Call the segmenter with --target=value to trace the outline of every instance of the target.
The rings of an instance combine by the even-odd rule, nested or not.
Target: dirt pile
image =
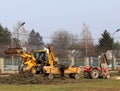
[[[72,78],[66,77],[65,76],[65,80],[62,80],[60,76],[59,78],[59,76],[54,78],[54,80],[50,81],[52,80],[45,79],[43,74],[36,75],[28,74],[30,73],[26,74],[16,74],[12,75],[5,77],[7,76],[3,77],[0,77],[0,84],[43,84],[47,85],[54,84],[56,85],[57,84],[72,83],[77,83],[82,82],[80,80],[70,79]]]
[[[44,82],[42,77],[42,80],[40,76],[35,76],[31,74],[13,74],[15,75],[11,75],[7,77],[1,77],[0,79],[0,83],[5,84],[42,84]]]

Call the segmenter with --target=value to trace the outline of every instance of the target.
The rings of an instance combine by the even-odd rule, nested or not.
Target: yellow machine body
[[[54,65],[54,54],[51,47],[49,47],[49,53],[48,55],[47,50],[34,50],[29,53],[25,52],[27,53],[23,52],[23,50],[19,48],[11,48],[5,51],[6,54],[9,54],[22,57],[22,61],[20,65],[19,71],[23,73],[26,72],[30,71],[30,72],[34,74],[35,73],[38,71],[42,71],[43,67],[43,66],[47,65],[52,66]]]

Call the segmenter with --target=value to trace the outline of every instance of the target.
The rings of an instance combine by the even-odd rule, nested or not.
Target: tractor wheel
[[[86,78],[90,78],[89,72],[84,71],[83,74],[84,77]]]
[[[51,74],[49,74],[48,77],[49,80],[53,80],[54,78],[55,77]]]
[[[90,74],[91,76],[91,78],[96,79],[99,77],[99,71],[97,69],[93,69]]]
[[[76,80],[80,78],[80,75],[79,74],[75,74],[74,77]]]
[[[32,74],[36,74],[37,70],[35,67],[32,67],[30,71]]]
[[[106,79],[110,79],[110,75],[108,75],[110,74],[106,75]]]

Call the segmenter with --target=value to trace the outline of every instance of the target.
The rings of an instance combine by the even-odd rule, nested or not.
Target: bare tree
[[[55,31],[52,36],[52,40],[51,43],[53,46],[54,47],[56,56],[61,57],[66,57],[67,55],[67,50],[70,46],[70,37],[71,37],[69,32],[61,29],[62,30]]]
[[[78,34],[71,34],[70,37],[70,49],[79,49],[79,44],[80,40],[77,38],[79,37]]]
[[[95,49],[94,51],[95,48],[94,47],[93,39],[90,31],[89,30],[88,24],[87,26],[84,22],[83,27],[83,29],[81,35],[80,47],[81,51],[81,55],[82,57],[87,56],[95,55],[94,54]]]
[[[79,56],[78,53],[78,46],[79,42],[78,35],[76,34],[72,34],[69,32],[65,30],[61,30],[63,29],[56,31],[55,31],[52,36],[52,39],[51,44],[53,45],[55,52],[56,56],[64,58],[68,57],[68,54],[72,51],[74,51],[74,53],[78,54],[73,56],[77,57]]]
[[[71,34],[70,41],[70,46],[68,50],[69,55],[70,55],[76,59],[80,57],[80,45],[79,47],[80,40],[78,34]]]

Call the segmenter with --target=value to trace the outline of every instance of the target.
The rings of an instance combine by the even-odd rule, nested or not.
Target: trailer
[[[59,67],[57,67],[51,66],[53,67],[49,66],[44,66],[43,69],[45,76],[46,77],[50,80],[53,80],[54,79],[54,75],[61,75],[61,72]],[[69,67],[65,69],[64,73],[65,75],[69,75],[70,78],[73,77],[76,79],[79,79],[80,77],[80,71],[81,71],[80,67]]]

